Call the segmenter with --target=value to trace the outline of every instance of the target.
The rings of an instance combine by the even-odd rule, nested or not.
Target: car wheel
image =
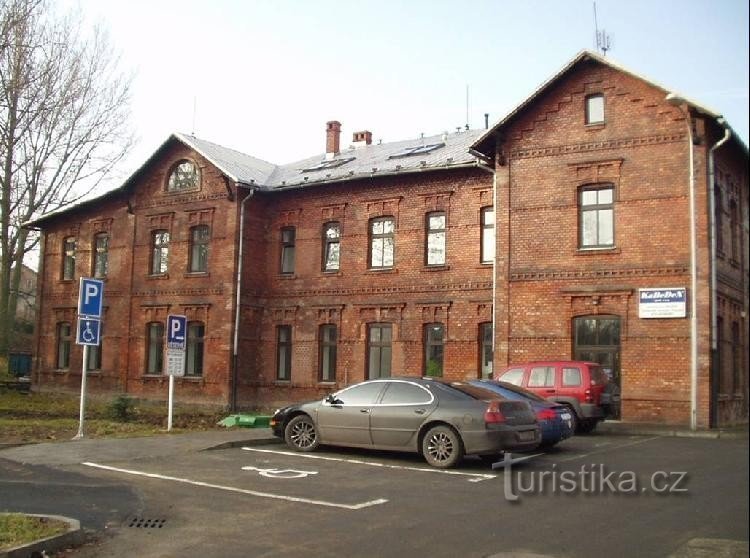
[[[448,468],[452,467],[460,461],[465,453],[461,439],[455,431],[449,427],[445,426],[435,426],[428,431],[425,435],[422,442],[422,452],[424,457],[428,464],[435,467],[442,468]]]
[[[565,405],[568,407],[569,413],[571,416],[571,429],[573,433],[577,432],[579,427],[580,421],[576,412],[574,408],[569,405]]]
[[[288,446],[296,451],[313,451],[319,446],[319,440],[317,430],[311,418],[306,415],[298,415],[290,420],[285,429],[285,440]]]
[[[578,432],[583,433],[590,433],[594,431],[598,423],[598,420],[585,420],[579,422],[578,427]]]

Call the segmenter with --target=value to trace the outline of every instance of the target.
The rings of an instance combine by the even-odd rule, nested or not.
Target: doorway
[[[604,371],[617,386],[617,391],[621,394],[620,356],[621,346],[620,341],[621,321],[618,316],[596,315],[598,316],[585,316],[574,318],[573,324],[574,336],[574,345],[573,349],[574,359],[599,363]],[[619,405],[612,407],[611,411],[614,419],[620,417]]]

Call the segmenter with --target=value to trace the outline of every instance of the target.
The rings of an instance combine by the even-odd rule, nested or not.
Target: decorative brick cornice
[[[152,297],[183,296],[194,296],[223,295],[225,290],[221,287],[209,289],[202,289],[198,288],[192,289],[179,289],[134,291],[132,295],[134,297]]]
[[[636,268],[600,270],[570,270],[536,271],[515,272],[510,274],[510,282],[521,281],[562,280],[589,279],[618,279],[636,277],[651,277],[655,276],[664,277],[680,276],[688,274],[688,268],[683,266],[677,267],[641,268]]]
[[[380,295],[410,294],[419,293],[451,292],[456,291],[464,292],[488,290],[492,288],[492,281],[484,282],[471,282],[440,285],[413,285],[401,287],[396,286],[380,287],[374,286],[361,288],[315,289],[288,290],[267,294],[268,298],[277,299],[285,299],[291,297],[319,296],[348,297]]]
[[[648,145],[653,145],[680,142],[685,141],[685,133],[676,133],[674,134],[663,134],[648,136],[601,141],[526,149],[520,149],[511,151],[511,157],[514,159],[521,159],[564,155],[574,153],[580,153],[593,152],[611,149],[633,148]]]

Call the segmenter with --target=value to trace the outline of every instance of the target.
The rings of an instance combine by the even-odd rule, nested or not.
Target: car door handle
[[[420,415],[424,414],[427,411],[424,409],[417,409],[413,411],[415,412],[413,413]]]
[[[366,408],[361,408],[360,411],[362,413],[369,413],[370,411],[370,409]]]
[[[555,393],[555,390],[553,389],[548,389],[547,388],[546,393]]]

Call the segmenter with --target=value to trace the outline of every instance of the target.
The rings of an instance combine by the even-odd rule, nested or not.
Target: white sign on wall
[[[685,318],[687,314],[686,309],[687,296],[685,288],[645,288],[639,290],[639,318]]]

